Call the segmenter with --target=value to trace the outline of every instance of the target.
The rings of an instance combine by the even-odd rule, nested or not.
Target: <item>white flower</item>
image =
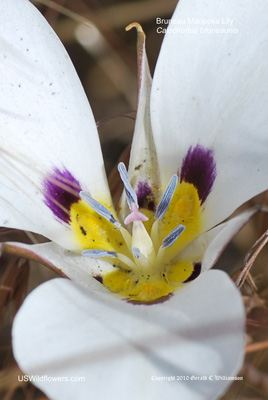
[[[209,271],[226,244],[255,211],[250,210],[220,225],[239,205],[267,188],[267,89],[266,33],[268,4],[263,0],[181,0],[173,17],[173,28],[177,20],[186,21],[180,33],[175,29],[167,33],[159,57],[152,86],[144,48],[144,36],[139,27],[139,97],[136,123],[128,175],[123,164],[118,165],[126,189],[119,206],[119,215],[114,209],[106,179],[96,127],[89,105],[69,58],[54,33],[34,7],[27,0],[2,0],[0,8],[1,34],[0,92],[1,182],[0,217],[2,225],[43,234],[53,242],[32,246],[16,243],[3,243],[3,248],[38,260],[71,279],[57,279],[44,283],[28,296],[15,319],[13,331],[14,354],[23,372],[36,375],[35,382],[51,399],[126,398],[162,399],[176,396],[184,400],[214,399],[225,391],[230,381],[223,378],[237,374],[243,359],[244,313],[240,294],[226,274],[219,271]],[[220,21],[222,32],[203,30],[204,23]],[[228,18],[234,22],[234,30],[222,28]]]

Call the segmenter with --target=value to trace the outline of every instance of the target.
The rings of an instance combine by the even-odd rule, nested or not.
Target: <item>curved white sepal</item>
[[[133,137],[130,156],[128,172],[130,182],[134,189],[138,191],[138,184],[146,182],[151,189],[159,188],[159,168],[155,148],[151,125],[150,108],[150,97],[152,81],[145,48],[145,35],[140,25],[135,23],[130,25],[130,27],[135,27],[137,30],[138,39],[137,43],[138,69],[138,97],[137,112]],[[121,218],[124,219],[128,212],[126,205],[126,200],[124,192],[120,203],[121,207]]]

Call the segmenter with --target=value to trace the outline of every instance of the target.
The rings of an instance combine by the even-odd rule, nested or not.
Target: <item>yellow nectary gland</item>
[[[150,219],[144,223],[145,229],[140,229],[141,222],[132,224],[132,239],[127,243],[124,239],[121,230],[100,216],[83,201],[73,204],[71,211],[71,226],[82,249],[99,249],[116,252],[119,258],[104,258],[115,266],[115,270],[103,276],[103,284],[114,293],[137,302],[151,302],[168,295],[180,287],[191,275],[193,271],[193,265],[191,261],[181,262],[174,261],[181,250],[201,233],[201,211],[200,200],[196,189],[192,184],[181,182],[176,188],[169,206],[162,220],[155,223],[154,213],[141,209]],[[162,249],[161,245],[164,238],[168,236],[170,232],[180,224],[185,225],[185,230],[181,235],[170,247]],[[135,257],[131,248],[138,248],[137,243],[144,247],[144,243],[152,244],[153,251],[148,251],[145,257]],[[141,236],[139,241],[139,233]]]

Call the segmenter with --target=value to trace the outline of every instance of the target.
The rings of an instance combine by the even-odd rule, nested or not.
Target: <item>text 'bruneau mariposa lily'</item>
[[[26,0],[2,0],[0,7],[1,33],[0,93],[1,149],[1,222],[3,226],[28,230],[42,234],[53,242],[31,246],[18,243],[3,244],[3,248],[38,260],[71,279],[55,279],[41,285],[29,295],[17,315],[13,330],[14,354],[20,366],[51,399],[109,399],[159,399],[176,397],[185,400],[216,399],[225,391],[230,381],[225,379],[238,373],[243,359],[244,313],[240,294],[228,276],[220,271],[209,271],[225,245],[255,211],[249,210],[225,223],[219,224],[241,204],[268,187],[267,134],[268,73],[266,52],[267,42],[268,3],[264,0],[181,0],[173,17],[172,30],[165,35],[152,84],[144,48],[144,36],[139,25],[139,93],[136,123],[128,173],[123,163],[117,167],[125,188],[117,213],[113,206],[106,179],[96,126],[88,102],[68,56],[55,34],[35,8]],[[201,33],[199,25],[203,21],[232,18],[236,29],[217,33]],[[184,30],[176,31],[176,20],[185,20]],[[199,33],[190,33],[193,26]]]

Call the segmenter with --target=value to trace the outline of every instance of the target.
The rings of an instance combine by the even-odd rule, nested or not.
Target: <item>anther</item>
[[[123,162],[120,162],[118,165],[118,169],[121,179],[123,183],[127,198],[127,202],[129,206],[130,209],[132,209],[132,207],[135,203],[136,206],[138,206],[137,196],[129,181],[128,174],[125,166]]]
[[[144,268],[150,268],[152,267],[152,263],[150,259],[144,256],[139,248],[135,247],[132,247],[131,249],[133,256],[134,256],[136,265],[143,269]]]
[[[96,249],[92,250],[86,250],[82,251],[82,256],[84,256],[94,258],[100,258],[104,257],[117,258],[117,256],[118,256],[116,251],[107,251],[99,249]]]
[[[136,259],[141,257],[141,254],[140,249],[136,248],[137,247],[132,247],[131,250],[133,254]]]
[[[157,209],[155,215],[155,219],[160,220],[162,219],[167,210],[169,206],[176,188],[178,180],[178,177],[175,173],[171,178],[167,186],[157,207]]]
[[[119,228],[121,225],[114,217],[112,214],[106,207],[90,196],[90,195],[83,191],[82,190],[79,194],[81,199],[85,201],[89,206],[101,216],[110,222],[114,225]]]
[[[185,226],[183,225],[179,225],[174,229],[169,233],[169,234],[162,242],[162,248],[164,249],[170,247],[179,237],[183,232],[185,230]]]

